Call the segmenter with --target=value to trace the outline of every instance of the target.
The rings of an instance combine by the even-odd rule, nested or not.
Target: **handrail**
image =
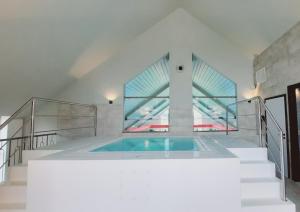
[[[229,130],[228,129],[228,108],[233,105],[236,105],[247,102],[250,103],[254,100],[256,100],[260,101],[259,96],[257,96],[247,99],[240,100],[233,103],[227,105],[226,108],[226,134],[228,135]],[[262,119],[258,118],[258,125],[260,126],[258,130],[259,130],[259,143],[261,147],[263,146],[262,141],[262,131],[261,120]],[[258,116],[261,117],[261,107],[259,107],[258,110]],[[256,115],[257,117],[257,114],[253,114]],[[254,128],[253,130],[255,130]]]
[[[71,128],[57,129],[47,130],[36,132],[37,133],[53,132],[67,131],[69,130],[84,129],[92,129],[95,127],[93,126],[86,126],[84,127]]]
[[[46,136],[46,145],[49,145],[48,140],[48,136],[57,135],[58,132],[70,130],[83,129],[93,129],[94,134],[96,137],[97,127],[97,106],[93,105],[70,102],[58,100],[37,97],[33,97],[28,100],[9,118],[0,125],[0,130],[9,125],[12,121],[21,119],[24,121],[20,122],[21,126],[17,126],[14,132],[9,137],[4,139],[0,139],[0,150],[3,151],[5,146],[5,151],[8,152],[5,159],[4,164],[0,164],[0,171],[7,163],[9,167],[12,159],[15,165],[16,159],[18,159],[17,163],[22,163],[22,152],[26,149],[31,150],[35,149],[39,146],[44,144],[44,139]],[[59,117],[70,118],[80,118],[84,117],[88,118],[93,119],[93,123],[88,126],[83,126],[83,123],[79,126],[67,126],[64,129],[63,126],[57,126],[57,129],[40,129],[39,131],[35,131],[35,118],[40,117],[50,118],[54,117],[59,118]],[[82,107],[83,111],[81,115],[77,113],[73,115],[73,113],[68,115],[60,114],[44,114],[39,115],[38,112],[40,107],[44,107],[48,103],[55,103],[59,105],[63,105],[76,106]],[[24,126],[28,126],[28,132],[23,132]],[[25,111],[23,110],[27,110],[25,114],[20,114]],[[39,103],[42,105],[38,108],[37,107]],[[42,137],[42,141],[40,141],[39,137]],[[17,151],[19,155],[16,156]],[[19,135],[24,134],[21,136]]]
[[[78,103],[65,101],[52,99],[46,98],[37,97],[33,97],[31,98],[35,99],[48,102],[55,103],[63,104],[74,105],[88,107],[96,106],[95,105],[87,104]]]
[[[14,158],[14,164],[15,162],[15,156],[17,152],[21,153],[22,149],[21,150],[19,145],[15,146],[15,149],[12,154],[10,150],[9,149],[7,157],[0,166],[0,171],[5,165],[10,163],[10,159],[11,160],[13,156]],[[22,136],[20,137],[8,138],[4,139],[0,139],[0,142],[2,142],[6,141],[4,145],[1,146],[0,150],[2,150],[4,146],[6,146],[9,142],[17,140],[18,143],[18,140],[24,140],[30,137],[31,136]],[[45,134],[35,135],[34,138],[45,137],[48,139],[49,136],[53,136],[58,134],[56,133],[52,133],[48,134]],[[18,156],[21,157],[21,155]],[[20,158],[19,159],[20,161]]]
[[[16,156],[14,155],[16,154],[18,150],[16,148],[15,151],[7,157],[7,158],[2,164],[0,167],[0,171],[3,167],[5,167],[8,162],[9,164],[9,160],[10,161],[12,156]]]
[[[17,111],[4,122],[0,125],[0,130],[2,129],[12,120],[21,112],[22,112],[25,107],[26,106],[35,99],[47,102],[63,104],[74,105],[89,107],[95,106],[96,105],[92,105],[77,103],[72,102],[57,100],[52,99],[37,97],[31,97],[30,99],[25,102],[21,107],[17,109]]]
[[[31,97],[28,101],[19,108],[17,110],[13,115],[4,122],[2,122],[4,123],[0,125],[0,130],[1,130],[12,120],[21,112],[22,112],[25,107],[28,104],[34,99],[32,98]]]
[[[264,121],[266,125],[267,124],[262,117],[261,109],[263,108],[266,113],[270,118],[270,119],[276,127],[279,132],[280,140],[280,144],[279,148],[280,154],[280,166],[281,186],[281,199],[286,202],[286,188],[285,173],[284,152],[284,144],[286,136],[276,119],[270,110],[265,104],[263,99],[259,96],[256,96],[249,99],[244,99],[228,105],[226,107],[226,126],[227,124],[226,131],[227,136],[229,131],[228,128],[228,107],[232,106],[232,105],[236,104],[236,105],[244,102],[248,102],[250,103],[254,100],[258,100],[258,114],[259,136],[260,146],[262,147],[266,147],[268,148],[272,155],[274,155],[273,154],[272,150],[267,147],[269,146],[266,146],[266,142],[264,145],[262,142],[262,137],[263,139],[262,132],[263,127],[262,125],[262,121]],[[279,169],[279,165],[275,163]]]
[[[2,139],[0,139],[0,142],[13,140],[17,140],[29,138],[31,136],[19,136],[21,137],[17,137]],[[57,133],[50,133],[48,134],[44,134],[36,135],[33,137],[40,137],[44,136],[57,135]]]
[[[72,105],[86,107],[92,107],[95,109],[95,113],[94,116],[85,116],[86,117],[90,117],[90,118],[94,117],[95,118],[93,127],[82,127],[85,128],[95,128],[94,133],[96,136],[96,130],[97,120],[96,122],[97,116],[97,109],[96,105],[83,104],[79,103],[70,102],[66,101],[58,100],[51,99],[38,97],[32,97],[28,100],[27,100],[25,104],[24,104],[19,108],[17,110],[14,114],[7,119],[4,123],[0,125],[0,130],[7,126],[10,122],[16,118],[29,104],[30,102],[31,108],[31,118],[27,121],[31,121],[31,132],[34,126],[34,120],[36,115],[34,114],[35,112],[35,107],[36,101],[40,101],[54,103]],[[62,131],[69,130],[69,129],[56,129],[58,130],[53,130],[45,131],[45,132]],[[74,117],[82,117],[84,116],[81,116],[75,115]],[[18,131],[12,136],[13,138],[18,132]],[[32,131],[31,133],[31,139],[33,139],[32,137],[33,133]],[[54,114],[53,117],[60,117],[59,115],[55,116]],[[70,128],[70,131],[71,130],[76,128]],[[72,117],[74,116],[68,116],[68,118],[69,117]],[[51,116],[50,114],[49,118]],[[65,116],[63,117],[67,117],[67,116]],[[23,128],[18,129],[19,130]],[[40,131],[43,132],[44,132],[44,131]]]
[[[285,137],[286,139],[286,136],[276,119],[273,115],[270,110],[265,104],[262,98],[260,97],[258,97],[260,104],[261,105],[262,105],[266,112],[269,116],[273,123],[277,128],[279,132],[280,140],[280,165],[281,183],[281,196],[282,200],[286,201],[286,188],[285,175],[285,171],[284,152],[284,142],[286,142]],[[261,115],[260,118],[261,120]],[[270,150],[271,152],[271,149]]]

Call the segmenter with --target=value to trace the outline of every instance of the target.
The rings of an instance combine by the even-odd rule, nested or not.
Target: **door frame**
[[[300,161],[299,152],[298,131],[297,114],[297,104],[296,100],[295,89],[300,88],[300,83],[296,83],[298,84],[291,85],[287,87],[288,96],[289,114],[289,123],[290,137],[291,167],[292,179],[296,181],[300,181]]]
[[[267,100],[275,99],[278,98],[283,97],[284,99],[284,104],[285,116],[285,120],[286,138],[286,142],[287,160],[288,172],[287,174],[290,179],[291,175],[291,174],[290,151],[289,139],[287,135],[289,135],[288,114],[287,106],[288,108],[287,102],[287,98],[286,94],[282,94],[280,95],[272,96],[264,99],[265,104]],[[267,122],[267,115],[265,112],[265,116]],[[267,139],[267,134],[266,137]]]

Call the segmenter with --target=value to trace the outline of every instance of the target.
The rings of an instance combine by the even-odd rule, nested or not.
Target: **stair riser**
[[[244,164],[242,162],[241,167],[241,178],[274,178],[275,176],[275,164],[271,163],[253,164],[250,163]]]
[[[296,210],[294,205],[274,205],[270,206],[263,206],[247,207],[242,207],[242,212],[295,212]]]
[[[27,165],[29,160],[32,160],[47,156],[48,155],[55,154],[53,153],[61,152],[61,150],[24,150],[22,153],[22,161],[23,165]]]
[[[241,184],[242,194],[242,199],[246,199],[263,198],[272,198],[279,199],[280,197],[280,183],[278,182],[268,182],[264,183],[243,183]]]
[[[9,170],[8,180],[11,182],[26,182],[27,180],[27,167],[25,167],[19,166],[21,167],[15,166],[17,167],[10,167]]]
[[[268,160],[267,153],[267,149],[265,148],[229,148],[228,150],[238,157],[239,157],[241,161],[266,161]]]
[[[26,210],[24,209],[0,209],[0,212],[26,212]]]
[[[0,204],[3,203],[21,203],[26,202],[26,186],[1,186],[0,189]]]

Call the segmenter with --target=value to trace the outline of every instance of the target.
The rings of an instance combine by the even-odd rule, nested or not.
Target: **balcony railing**
[[[16,165],[22,163],[22,152],[25,150],[33,150],[55,144],[61,139],[67,140],[71,140],[79,137],[96,136],[97,130],[97,107],[94,105],[89,105],[42,98],[34,97],[30,99],[22,106],[8,119],[4,123],[0,125],[0,130],[6,129],[7,133],[7,137],[0,140],[0,152],[3,158],[0,158],[0,175],[4,173],[7,166]]]

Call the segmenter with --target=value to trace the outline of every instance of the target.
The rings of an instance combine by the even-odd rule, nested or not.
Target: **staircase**
[[[268,161],[266,148],[229,148],[228,150],[240,158],[241,168],[241,200],[242,212],[296,212],[295,206],[292,202],[288,201],[282,201],[281,198],[280,180],[275,176],[275,163]]]
[[[28,161],[43,157],[49,155],[54,154],[62,150],[54,150],[48,149],[50,150],[26,150],[23,155],[22,159],[23,163],[15,166],[8,167],[8,174],[7,179],[4,183],[0,184],[0,212],[25,212],[26,210],[27,176]]]
[[[240,158],[241,168],[241,198],[242,212],[296,212],[295,205],[289,201],[281,201],[280,184],[280,180],[275,175],[275,164],[267,159],[267,148],[229,148],[227,149]],[[13,166],[8,168],[8,181],[0,186],[0,212],[26,212],[26,198],[27,176],[27,165],[20,165],[18,166]]]
[[[8,181],[0,185],[0,212],[25,212],[26,210],[26,201],[27,179],[27,166],[25,165],[21,165],[17,166],[13,166],[8,168]]]
[[[50,154],[56,153],[58,150],[46,150],[42,148],[57,144],[58,140],[71,140],[76,137],[87,137],[96,135],[97,124],[96,120],[97,116],[97,107],[94,105],[88,105],[36,97],[32,97],[22,106],[8,119],[4,123],[0,125],[0,130],[6,128],[9,133],[6,138],[0,139],[0,151],[6,152],[0,162],[0,174],[7,176],[5,182],[0,183],[0,212],[17,212],[26,211],[27,172],[27,165],[28,160],[38,158]]]

